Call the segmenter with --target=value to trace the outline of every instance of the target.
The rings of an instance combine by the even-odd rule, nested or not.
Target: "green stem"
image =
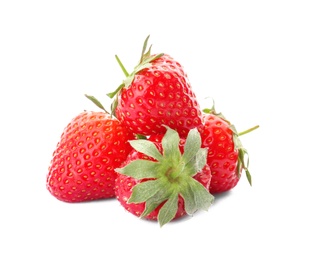
[[[258,128],[260,126],[258,125],[255,126],[247,130],[243,131],[239,133],[238,132],[238,136],[240,136],[248,133]]]
[[[115,55],[115,57],[122,70],[126,77],[130,76],[129,75],[129,74],[125,68],[117,55]]]

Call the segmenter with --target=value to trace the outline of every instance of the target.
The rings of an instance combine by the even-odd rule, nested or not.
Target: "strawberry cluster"
[[[113,92],[107,94],[112,99],[111,112],[107,112],[102,105],[94,96],[85,95],[104,111],[85,111],[76,116],[65,128],[53,154],[47,176],[47,188],[54,197],[64,202],[82,202],[115,197],[126,210],[137,216],[158,221],[161,226],[173,220],[186,215],[191,215],[198,210],[207,210],[212,204],[215,194],[235,188],[244,170],[251,185],[251,177],[248,167],[247,151],[241,144],[239,136],[257,128],[257,126],[241,133],[237,132],[234,126],[220,113],[216,113],[214,106],[209,109],[201,109],[187,76],[181,64],[165,53],[151,55],[151,47],[147,49],[148,36],[144,43],[141,57],[139,63],[129,75],[118,57],[116,58],[126,77],[122,84]]]

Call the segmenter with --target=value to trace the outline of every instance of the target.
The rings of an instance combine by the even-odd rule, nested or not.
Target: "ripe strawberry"
[[[210,187],[210,192],[213,194],[228,191],[235,187],[239,181],[242,171],[245,170],[248,181],[251,186],[251,176],[248,167],[248,161],[245,162],[244,156],[247,155],[247,151],[242,145],[239,136],[249,132],[257,128],[259,126],[256,126],[242,133],[238,134],[234,126],[230,122],[226,120],[222,114],[215,112],[214,105],[211,109],[206,109],[202,110],[207,114],[203,114],[203,127],[199,129],[202,140],[202,147],[208,148],[207,162],[209,165],[211,170],[212,176]]]
[[[149,37],[147,37],[144,43],[141,59],[139,63],[131,74],[127,72],[117,56],[116,57],[127,78],[124,81],[115,92],[107,94],[112,98],[116,96],[114,101],[113,108],[115,116],[133,132],[137,134],[148,135],[160,133],[164,134],[166,129],[162,125],[166,125],[173,129],[177,130],[182,137],[185,137],[190,129],[200,126],[202,122],[200,108],[187,76],[179,63],[167,54],[150,55],[150,48],[146,53],[147,42]]]
[[[134,139],[134,136],[116,119],[104,112],[82,112],[71,121],[64,130],[52,158],[47,177],[47,188],[51,194],[61,201],[70,202],[78,202],[87,201],[105,198],[115,197],[114,187],[116,175],[114,169],[122,163],[132,149],[128,141],[130,139]]]
[[[115,183],[116,197],[124,208],[128,211],[137,216],[152,220],[158,220],[161,226],[167,223],[173,219],[179,218],[187,214],[193,214],[196,210],[201,209],[207,210],[213,201],[213,197],[208,191],[210,183],[211,173],[209,167],[206,163],[207,150],[201,147],[201,141],[200,136],[196,128],[189,131],[187,139],[180,139],[178,133],[167,126],[167,133],[163,136],[150,136],[148,140],[135,140],[130,142],[134,149],[129,154],[121,169],[117,168],[118,175]]]

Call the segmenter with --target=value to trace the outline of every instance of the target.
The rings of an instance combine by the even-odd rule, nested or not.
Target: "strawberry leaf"
[[[148,43],[148,38],[149,40],[150,35],[148,35],[143,44],[143,46],[140,60],[140,64],[141,64],[147,55],[147,57],[150,56],[151,45],[147,53],[145,53]]]
[[[201,138],[199,132],[195,129],[190,130],[184,146],[184,151],[183,156],[180,150],[180,138],[178,132],[166,126],[167,131],[161,141],[162,153],[152,141],[148,140],[135,140],[129,141],[133,148],[137,151],[157,160],[157,161],[137,159],[132,161],[122,168],[115,169],[118,172],[142,181],[133,187],[128,203],[141,203],[145,202],[145,208],[143,212],[140,216],[144,217],[148,215],[160,205],[158,216],[159,226],[163,226],[174,218],[178,209],[178,203],[179,195],[183,197],[185,205],[185,210],[187,214],[191,214],[200,209],[207,210],[213,201],[213,197],[205,187],[192,177],[201,171],[206,164],[207,149],[201,147]]]
[[[108,97],[112,98],[117,94],[118,94],[119,91],[125,86],[123,82],[122,84],[120,84],[118,88],[114,91],[107,94]]]
[[[98,99],[93,96],[85,94],[86,98],[87,98],[91,101],[97,106],[103,110],[107,113],[110,114],[104,107]]]
[[[121,61],[117,55],[115,55],[115,57],[126,78],[123,81],[115,91],[108,93],[107,92],[107,96],[114,99],[111,106],[111,110],[113,115],[115,115],[115,110],[118,104],[117,99],[118,101],[118,96],[121,91],[124,87],[126,88],[130,86],[132,83],[134,79],[136,74],[142,70],[150,67],[152,62],[157,59],[164,55],[164,53],[162,53],[155,55],[151,55],[151,45],[149,48],[147,52],[146,51],[149,37],[148,35],[144,42],[140,59],[139,64],[135,66],[132,73],[128,73]]]
[[[248,169],[246,168],[245,170],[247,179],[250,185],[252,186],[252,178],[250,173]]]
[[[154,210],[165,200],[167,199],[156,200],[153,198],[149,198],[146,202],[145,204],[145,208],[143,212],[140,216],[142,218],[146,216],[152,212]]]
[[[129,75],[129,74],[126,69],[117,55],[115,55],[115,57],[124,74],[127,78]]]
[[[153,196],[146,200],[145,206],[145,210],[144,211],[141,215],[141,217],[144,217],[149,214],[159,206],[160,204],[168,199],[170,195],[170,193],[168,185],[163,186],[165,187],[160,190]]]
[[[240,177],[240,175],[242,170],[245,170],[247,179],[250,185],[252,186],[252,180],[251,175],[248,169],[249,163],[249,159],[247,150],[245,148],[241,147],[238,151],[238,167],[237,165],[238,172],[237,172]],[[247,158],[246,164],[244,158],[246,154]]]
[[[190,179],[189,184],[190,185],[192,190],[194,190],[195,206],[196,206],[195,211],[199,209],[208,210],[208,209],[213,202],[214,201],[214,197],[207,191],[203,185],[194,179]],[[185,198],[185,202],[186,204],[186,200]],[[189,214],[191,213],[190,211]]]
[[[178,209],[178,193],[176,192],[174,192],[165,203],[160,210],[160,211],[158,215],[158,220],[161,227],[172,220],[176,214]]]
[[[168,127],[166,127],[167,129],[166,133],[163,138],[162,141],[163,153],[164,157],[169,158],[171,159],[169,160],[180,161],[181,155],[181,151],[180,153],[179,146],[180,138],[177,132],[174,130]]]
[[[144,202],[157,193],[162,187],[162,181],[161,179],[157,179],[155,180],[151,180],[144,182],[142,182],[134,186],[132,194],[129,199],[128,202],[129,203],[139,203]]]
[[[139,139],[137,140],[133,140],[129,141],[131,145],[135,150],[139,152],[147,155],[159,161],[161,161],[163,157],[162,155],[156,147],[154,143],[148,140],[143,139]]]
[[[136,72],[131,74],[123,81],[124,88],[125,87],[129,87],[127,86],[131,85],[132,82],[134,78]]]
[[[201,138],[199,138],[199,133],[197,129],[192,129],[194,130],[190,131],[187,137],[186,142],[184,147],[184,151],[183,158],[185,162],[186,163],[190,161],[196,155],[199,150],[201,146]]]
[[[127,77],[124,81],[124,87],[129,87],[132,83],[136,74],[144,69],[148,68],[152,65],[151,62],[159,58],[165,54],[161,53],[153,56],[147,56],[147,58],[142,60],[142,62],[135,67],[133,72],[129,75]]]
[[[185,210],[187,214],[191,215],[199,209],[201,209],[208,210],[209,206],[213,203],[214,198],[205,188],[202,184],[195,180],[191,178],[187,178],[187,181],[182,188],[180,192],[182,197],[183,197],[185,204]]]
[[[200,148],[197,152],[195,156],[194,165],[195,169],[194,172],[200,172],[207,163],[207,149],[205,148]]]
[[[139,180],[145,178],[156,178],[158,174],[157,174],[159,166],[159,164],[155,162],[147,160],[136,160],[134,161],[122,168],[116,168],[115,171],[122,174],[132,177]]]

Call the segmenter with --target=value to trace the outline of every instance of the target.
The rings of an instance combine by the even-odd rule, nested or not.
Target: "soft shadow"
[[[92,200],[87,201],[77,202],[69,203],[72,204],[93,204],[105,202],[109,203],[108,202],[117,200],[116,197],[111,197],[113,198],[104,198]]]
[[[231,192],[231,190],[228,191],[220,193],[213,194],[214,198],[214,201],[212,206],[216,206],[221,203],[221,201],[225,200],[226,198],[230,196]]]

